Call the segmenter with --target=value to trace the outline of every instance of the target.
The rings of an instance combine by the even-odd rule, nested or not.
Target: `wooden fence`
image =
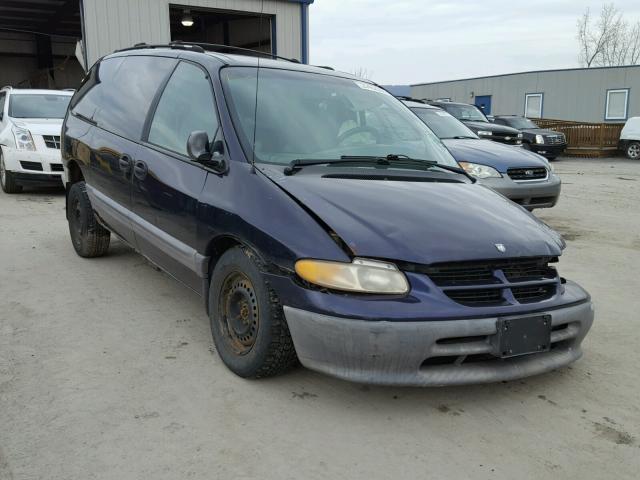
[[[618,141],[624,124],[595,123],[579,122],[548,119],[532,119],[541,128],[545,128],[562,132],[566,136],[567,144],[566,155],[583,156],[608,156],[615,155],[618,145]]]

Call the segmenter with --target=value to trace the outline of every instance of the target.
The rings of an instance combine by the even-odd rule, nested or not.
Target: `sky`
[[[535,70],[579,67],[576,22],[588,6],[596,18],[603,2],[586,0],[512,0],[508,2],[495,0],[316,0],[310,7],[310,63],[317,65],[328,65],[342,71],[366,70],[368,78],[380,84],[409,84]],[[640,0],[617,0],[615,5],[632,24],[640,18]]]

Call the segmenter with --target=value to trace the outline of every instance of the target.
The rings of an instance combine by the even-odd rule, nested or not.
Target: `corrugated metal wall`
[[[278,55],[301,59],[301,11],[300,4],[283,0],[264,0],[264,6],[262,0],[182,0],[174,2],[167,0],[83,0],[84,8],[85,36],[88,62],[91,66],[97,59],[117,49],[129,47],[141,42],[152,43],[168,43],[170,39],[169,5],[175,5],[257,13],[276,15],[277,41]]]
[[[640,116],[640,65],[630,67],[601,68],[526,73],[419,85],[411,85],[412,96],[416,98],[449,98],[453,101],[474,103],[474,96],[492,95],[492,114],[523,114],[526,93],[544,93],[543,118],[593,122],[603,122],[605,115],[606,93],[608,89],[629,88],[628,109],[628,116]]]

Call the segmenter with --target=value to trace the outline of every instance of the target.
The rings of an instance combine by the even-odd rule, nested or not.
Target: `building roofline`
[[[558,72],[583,71],[603,70],[610,69],[640,68],[640,64],[635,65],[613,66],[600,67],[582,68],[583,67],[560,69],[553,69],[529,71],[483,76],[465,78],[439,81],[410,84],[410,87],[433,85],[447,83],[467,81],[492,78],[513,76],[518,75],[534,74]]]

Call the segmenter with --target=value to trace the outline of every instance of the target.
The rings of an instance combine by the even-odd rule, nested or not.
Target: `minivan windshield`
[[[15,93],[10,96],[9,110],[8,113],[10,117],[15,118],[62,119],[65,117],[66,111],[71,99],[71,95],[43,94],[19,94]]]
[[[258,162],[286,165],[294,160],[315,159],[339,159],[345,156],[358,156],[385,157],[390,154],[410,157],[414,159],[435,161],[444,165],[457,166],[456,162],[438,138],[406,107],[386,91],[367,82],[325,74],[265,68],[243,67],[227,67],[220,73],[232,116],[247,156]]]
[[[483,113],[476,107],[471,105],[448,104],[446,105],[441,105],[444,109],[455,117],[460,120],[472,121],[487,122],[487,120]]]
[[[420,108],[416,107],[411,109],[440,139],[469,138],[479,138],[471,130],[458,120],[448,113],[440,109],[428,108]]]

